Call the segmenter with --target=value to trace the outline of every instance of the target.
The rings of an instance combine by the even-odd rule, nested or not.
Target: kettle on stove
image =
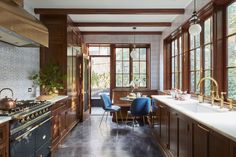
[[[8,110],[16,107],[16,100],[13,100],[13,93],[12,89],[8,88],[3,88],[0,92],[0,109],[3,110]],[[3,90],[4,91],[5,90],[9,90],[11,92],[12,96],[12,98],[8,98],[6,95],[5,98],[1,98],[1,94]]]

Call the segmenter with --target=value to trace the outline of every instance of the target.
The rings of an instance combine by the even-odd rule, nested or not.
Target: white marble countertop
[[[0,124],[4,123],[11,120],[13,118],[10,116],[0,116]]]
[[[51,103],[53,104],[61,100],[68,98],[68,96],[66,95],[59,95],[54,97],[51,99],[46,101],[52,102]]]
[[[199,101],[192,99],[191,99],[187,101],[181,101],[172,99],[171,96],[167,96],[153,95],[152,98],[163,103],[181,113],[195,120],[200,123],[217,132],[231,139],[236,142],[236,111],[216,112],[209,113],[207,112],[194,112],[187,109],[180,105],[184,103],[186,104],[189,103],[196,103]]]

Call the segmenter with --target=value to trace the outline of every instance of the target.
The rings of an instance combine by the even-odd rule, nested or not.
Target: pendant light
[[[189,33],[194,36],[199,35],[202,30],[201,26],[199,25],[201,24],[198,24],[199,19],[198,18],[196,10],[196,0],[194,0],[194,9],[192,17],[190,19],[191,26],[189,28]]]
[[[130,54],[131,58],[135,58],[136,54],[136,50],[135,39],[135,33],[136,27],[133,27],[134,32],[133,30],[134,34],[134,39],[133,48]]]

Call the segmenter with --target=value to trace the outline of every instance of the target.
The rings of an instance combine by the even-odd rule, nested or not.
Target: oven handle
[[[47,119],[39,124],[35,126],[28,131],[21,135],[15,138],[16,141],[20,140],[22,138],[27,135],[31,132],[39,127],[53,118],[53,116],[51,116],[51,117]]]

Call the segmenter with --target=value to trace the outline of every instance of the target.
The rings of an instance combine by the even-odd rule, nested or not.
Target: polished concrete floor
[[[152,129],[147,126],[139,127],[135,127],[134,130],[130,126],[120,125],[117,127],[116,123],[111,122],[111,117],[108,118],[107,123],[103,122],[99,128],[99,123],[102,116],[92,116],[86,120],[82,123],[77,125],[66,139],[64,144],[60,145],[59,149],[54,156],[59,157],[162,157],[157,143],[154,137],[155,136]]]

